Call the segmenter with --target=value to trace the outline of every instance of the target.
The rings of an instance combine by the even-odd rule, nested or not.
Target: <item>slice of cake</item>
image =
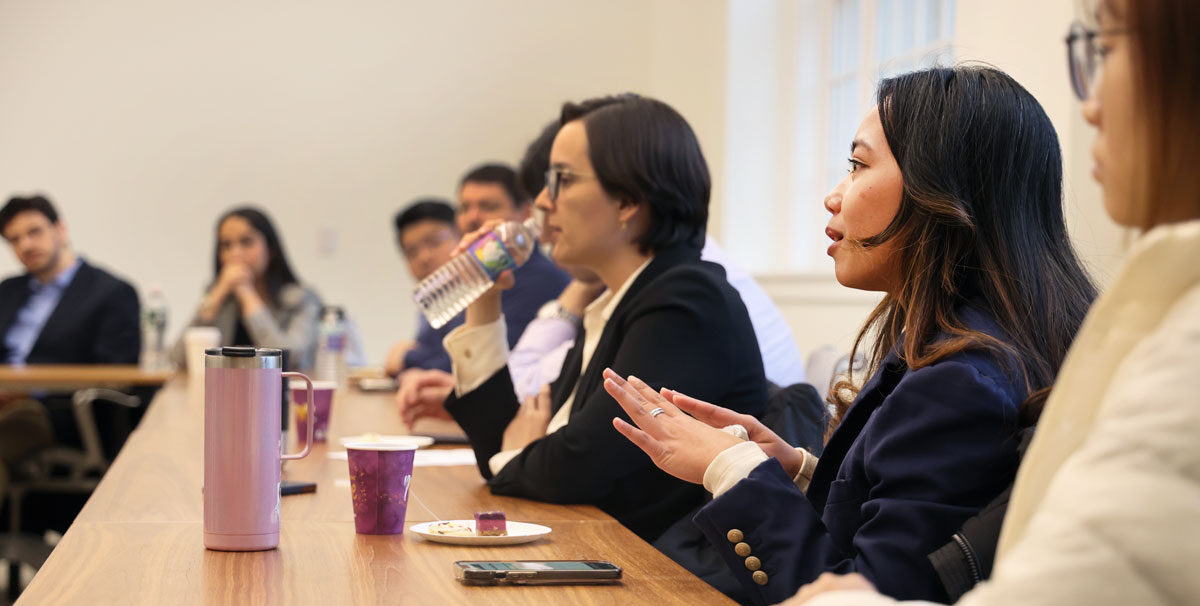
[[[506,517],[503,511],[487,511],[485,512],[475,512],[476,532],[476,536],[507,536]]]

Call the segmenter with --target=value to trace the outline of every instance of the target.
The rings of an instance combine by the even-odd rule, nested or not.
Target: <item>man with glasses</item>
[[[415,279],[420,281],[447,262],[461,235],[476,230],[485,222],[493,219],[523,221],[532,213],[532,203],[518,183],[516,172],[510,167],[500,164],[483,164],[472,169],[460,180],[458,213],[444,202],[437,200],[420,200],[396,216],[397,240]],[[502,295],[502,304],[507,326],[509,346],[514,346],[526,327],[545,303],[556,298],[569,281],[569,276],[536,249],[526,263],[516,270],[517,284]],[[439,329],[433,329],[422,315],[417,340],[397,343],[388,355],[384,370],[393,375],[409,369],[423,369],[450,372],[450,360],[442,346],[442,338],[464,321],[462,314]],[[448,379],[435,373],[435,378]]]
[[[448,202],[438,199],[420,199],[396,214],[394,221],[397,243],[415,281],[420,282],[448,261],[461,236],[456,223],[454,210]],[[450,360],[441,343],[443,336],[463,321],[461,315],[439,330],[433,329],[425,318],[419,314],[416,340],[402,340],[393,345],[385,362],[385,370],[390,375],[395,375],[406,369],[412,368],[450,370]]]

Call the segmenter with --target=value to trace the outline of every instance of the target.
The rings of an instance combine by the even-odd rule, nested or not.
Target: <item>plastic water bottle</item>
[[[528,260],[536,244],[536,237],[540,230],[539,220],[534,216],[521,223],[513,221],[502,224],[472,244],[469,248],[446,263],[418,284],[414,292],[414,299],[433,328],[440,328],[456,316],[492,286],[503,271],[515,269]]]
[[[168,311],[167,304],[161,288],[158,284],[152,284],[142,314],[142,328],[143,344],[141,360],[142,367],[149,370],[157,370],[165,367],[167,363],[167,357],[165,345],[165,333]]]
[[[313,375],[313,380],[334,381],[341,387],[347,375],[345,360],[345,352],[347,344],[344,309],[334,306],[327,306],[323,308],[319,329],[319,339]]]

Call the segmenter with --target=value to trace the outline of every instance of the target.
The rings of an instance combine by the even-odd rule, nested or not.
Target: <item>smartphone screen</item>
[[[461,562],[465,566],[479,570],[495,570],[500,571],[523,570],[542,570],[547,571],[551,570],[566,571],[609,570],[614,570],[615,566],[606,562],[562,561],[540,561],[510,562],[481,561],[477,562]]]

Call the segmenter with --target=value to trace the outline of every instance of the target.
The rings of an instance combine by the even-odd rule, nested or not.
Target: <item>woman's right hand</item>
[[[253,275],[248,266],[235,262],[229,262],[224,265],[217,279],[205,297],[202,303],[199,315],[202,321],[212,321],[225,299],[235,294],[238,288],[246,284],[253,284]]]
[[[235,292],[239,287],[247,285],[253,285],[253,275],[249,267],[241,263],[235,262],[229,262],[223,267],[213,290],[218,291],[226,295]]]
[[[804,456],[755,417],[735,412],[729,409],[711,404],[665,388],[661,394],[681,410],[695,418],[715,428],[721,428],[731,425],[740,425],[746,429],[749,439],[757,444],[768,457],[776,458],[781,464],[790,477],[794,477],[800,472],[805,460]]]
[[[515,281],[512,270],[506,270],[500,274],[492,287],[486,291],[467,308],[465,324],[469,326],[475,326],[489,324],[499,319],[501,312],[501,293],[515,285]],[[486,222],[478,229],[463,236],[459,243],[452,253],[452,257],[457,256],[465,251],[478,240],[505,222],[496,218]]]

